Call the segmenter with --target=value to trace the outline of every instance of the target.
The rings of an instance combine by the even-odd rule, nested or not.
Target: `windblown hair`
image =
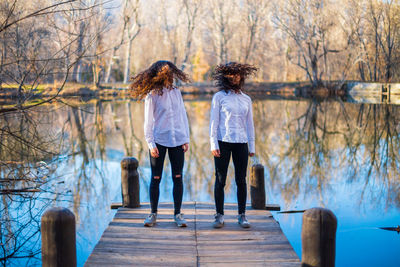
[[[147,69],[138,74],[131,79],[132,83],[128,86],[132,96],[139,100],[145,98],[147,94],[153,91],[161,96],[163,93],[163,87],[172,90],[173,88],[173,84],[174,80],[178,81],[179,80],[185,82],[190,82],[189,76],[182,71],[177,68],[172,62],[168,61],[158,61],[154,63]],[[169,66],[166,70],[165,66]]]
[[[230,62],[230,63],[218,65],[214,71],[212,78],[216,81],[216,85],[219,90],[225,90],[227,93],[230,89],[237,93],[242,89],[245,79],[251,75],[253,75],[258,69],[252,65],[246,64],[242,64],[234,62]],[[229,76],[230,75],[240,75],[240,80],[239,84],[234,84]]]

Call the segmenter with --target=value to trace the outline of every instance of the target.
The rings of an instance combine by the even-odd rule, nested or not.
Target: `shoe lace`
[[[214,214],[215,219],[217,220],[221,220],[223,217],[223,215],[218,213],[216,214]]]
[[[181,214],[177,214],[176,217],[175,215],[176,219],[181,220],[183,220],[183,214],[179,213]]]

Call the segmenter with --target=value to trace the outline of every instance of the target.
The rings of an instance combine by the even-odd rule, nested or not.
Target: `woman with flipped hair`
[[[164,161],[167,150],[172,170],[174,209],[174,220],[178,227],[186,227],[187,223],[181,212],[181,208],[183,193],[182,173],[184,164],[184,153],[189,149],[189,129],[187,116],[180,90],[173,85],[175,79],[185,82],[189,82],[188,76],[169,61],[157,61],[147,69],[132,78],[132,82],[129,87],[134,97],[140,100],[145,98],[145,111],[144,126],[145,138],[149,148],[151,171],[150,194],[151,212],[144,222],[144,225],[150,227],[156,223],[159,197],[159,186],[162,176]]]
[[[250,225],[245,215],[247,194],[246,176],[248,161],[248,156],[253,157],[255,154],[255,139],[253,118],[252,111],[252,102],[250,97],[242,92],[242,89],[245,79],[257,71],[255,67],[250,65],[231,62],[231,63],[219,65],[214,72],[213,77],[219,90],[212,98],[210,121],[210,136],[211,152],[214,157],[216,181],[215,179],[214,195],[216,208],[215,220],[213,224],[213,228],[220,228],[224,226],[224,189],[226,181],[228,167],[231,155],[233,161],[235,173],[235,180],[237,187],[238,214],[238,222],[241,227],[249,229]]]

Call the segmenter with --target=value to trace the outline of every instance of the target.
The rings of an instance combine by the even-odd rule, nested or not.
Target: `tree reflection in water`
[[[302,101],[259,101],[254,105],[255,117],[264,119],[256,120],[258,153],[262,162],[267,168],[272,187],[280,187],[280,192],[288,203],[298,197],[302,186],[305,194],[319,195],[320,205],[324,206],[324,198],[332,188],[331,184],[340,181],[344,178],[350,183],[362,181],[361,196],[358,202],[362,203],[365,190],[372,190],[374,195],[385,202],[376,202],[378,206],[382,204],[386,206],[399,205],[399,138],[399,125],[400,115],[398,106],[382,105],[345,103],[341,101],[326,101],[306,100]],[[378,194],[376,186],[381,190]],[[346,177],[337,177],[339,174]]]
[[[44,211],[51,203],[57,191],[57,185],[50,181],[56,170],[55,166],[59,160],[58,157],[61,146],[60,136],[64,133],[61,127],[55,131],[52,124],[54,118],[51,113],[44,113],[37,111],[4,113],[0,115],[0,194],[1,198],[0,211],[0,262],[6,266],[19,265],[12,259],[27,258],[23,262],[27,265],[33,265],[40,257],[40,218]],[[44,130],[47,134],[43,136]],[[65,194],[60,192],[60,196]]]
[[[143,103],[134,101],[101,101],[95,100],[85,103],[64,100],[63,104],[58,103],[19,113],[8,113],[0,115],[0,156],[1,224],[0,231],[1,251],[0,258],[3,265],[40,265],[40,217],[49,206],[59,205],[70,208],[76,215],[78,227],[78,263],[83,264],[113,215],[109,208],[110,202],[120,200],[120,161],[125,156],[135,156],[140,162],[141,201],[148,201],[148,190],[150,171],[147,146],[143,134]],[[336,184],[343,181],[362,185],[354,201],[359,205],[382,207],[399,207],[400,200],[399,163],[399,128],[400,112],[398,106],[347,103],[337,100],[320,101],[314,100],[272,100],[258,99],[253,104],[256,133],[257,158],[253,162],[259,162],[265,166],[267,191],[269,195],[280,194],[288,207],[300,197],[317,196],[320,206],[325,206],[328,197],[339,193]],[[213,160],[210,153],[208,135],[210,99],[185,101],[190,123],[191,145],[185,161],[185,200],[212,201],[213,197],[214,171]],[[172,201],[172,187],[169,163],[167,161],[164,171],[161,194],[161,201]],[[231,165],[227,187],[227,201],[237,201],[232,183],[233,169]]]

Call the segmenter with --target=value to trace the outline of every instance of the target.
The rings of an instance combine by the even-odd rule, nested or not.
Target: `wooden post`
[[[66,208],[56,207],[48,210],[44,213],[41,219],[41,228],[42,250],[42,267],[69,267],[77,265],[76,254],[76,240],[75,217],[73,213]]]
[[[259,164],[256,164],[251,167],[250,187],[251,201],[251,205],[253,209],[265,209],[266,207],[266,197],[265,188],[264,173],[264,169],[263,165]]]
[[[139,175],[137,171],[138,166],[138,162],[134,157],[124,158],[121,162],[121,179],[122,203],[123,207],[131,208],[135,208],[140,207],[139,182]]]
[[[335,267],[335,262],[336,232],[337,226],[337,219],[333,212],[327,209],[319,208],[313,208],[306,211],[303,215],[302,234],[301,232],[302,244],[302,267]]]

